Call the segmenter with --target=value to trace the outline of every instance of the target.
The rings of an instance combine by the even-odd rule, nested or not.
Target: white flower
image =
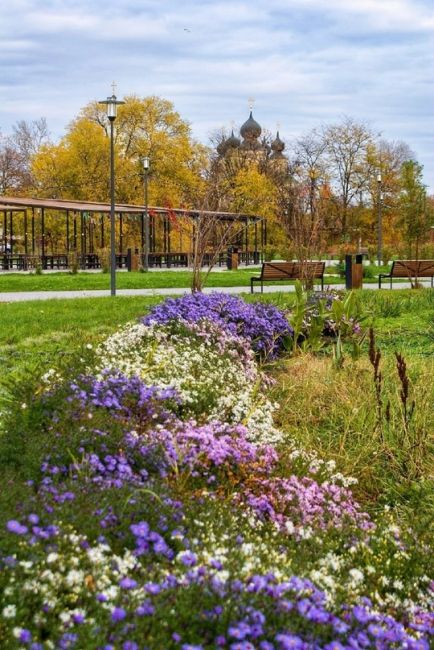
[[[363,582],[364,580],[364,573],[357,569],[350,569],[349,574],[352,580],[355,584],[359,584]]]
[[[285,525],[288,534],[293,535],[295,531],[295,527],[292,521],[287,521]]]
[[[16,606],[14,605],[9,605],[5,607],[4,607],[2,611],[2,614],[4,618],[14,618],[16,615]]]

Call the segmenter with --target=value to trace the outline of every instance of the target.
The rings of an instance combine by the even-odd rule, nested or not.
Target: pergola
[[[0,196],[0,214],[3,213],[2,232],[0,239],[0,270],[32,268],[39,265],[43,268],[68,268],[75,258],[81,268],[98,268],[102,265],[98,253],[109,245],[110,204],[96,202],[22,197]],[[266,221],[257,215],[150,206],[123,204],[115,204],[116,228],[116,255],[118,268],[127,266],[127,247],[135,253],[143,254],[145,242],[145,216],[147,211],[150,223],[149,254],[149,265],[154,266],[188,265],[191,253],[191,242],[195,235],[195,223],[201,215],[220,222],[237,222],[242,224],[242,232],[236,242],[239,252],[239,261],[247,264],[259,261],[267,238]],[[63,220],[62,235],[54,246],[47,224],[47,216]],[[182,222],[191,224],[192,236],[188,237],[178,225]],[[133,224],[134,237],[125,234],[126,224]]]

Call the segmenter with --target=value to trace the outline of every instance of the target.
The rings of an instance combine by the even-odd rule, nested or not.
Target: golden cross
[[[253,97],[249,97],[248,99],[250,111],[254,110],[253,109],[254,104],[255,100]]]
[[[115,81],[113,81],[111,85],[112,85],[112,93],[115,97],[116,93],[116,89],[117,85]]]

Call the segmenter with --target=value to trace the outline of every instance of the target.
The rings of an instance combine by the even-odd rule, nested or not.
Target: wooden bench
[[[406,278],[411,281],[414,278],[431,278],[431,287],[433,287],[434,267],[434,260],[399,260],[393,262],[390,273],[386,274],[379,274],[378,278],[379,282],[379,288],[381,288],[381,284],[382,278],[390,278],[390,289],[392,289],[392,278]]]
[[[306,278],[321,279],[321,288],[323,291],[324,285],[324,277],[325,262],[267,262],[262,265],[260,277],[251,277],[251,293],[253,293],[254,282],[261,282],[261,292],[263,292],[263,285],[264,281],[289,280],[293,280]]]

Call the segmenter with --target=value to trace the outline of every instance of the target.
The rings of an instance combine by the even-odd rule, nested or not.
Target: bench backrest
[[[267,262],[262,265],[261,278],[269,280],[276,279],[300,279],[304,277],[315,278],[322,278],[324,273],[325,266],[325,262]]]
[[[393,277],[434,277],[434,260],[399,260],[393,262],[391,273]]]

